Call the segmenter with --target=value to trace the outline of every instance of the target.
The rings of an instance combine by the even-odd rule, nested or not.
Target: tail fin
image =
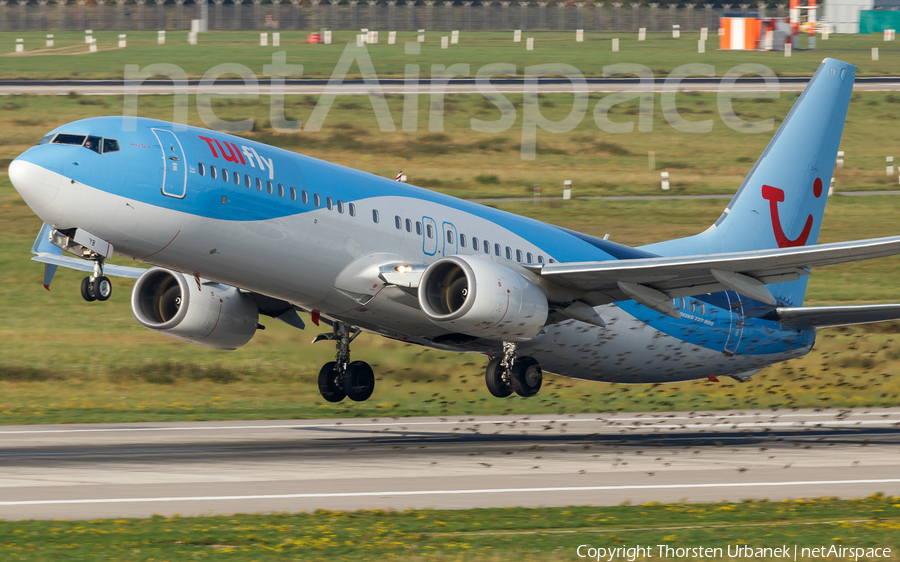
[[[826,57],[817,71],[721,216],[714,225],[699,235],[652,245],[642,249],[666,256],[717,253],[809,245],[816,244],[827,198],[827,191],[833,172],[857,68],[841,61]],[[798,307],[802,302],[806,287],[806,275],[799,280],[769,287],[787,303]]]

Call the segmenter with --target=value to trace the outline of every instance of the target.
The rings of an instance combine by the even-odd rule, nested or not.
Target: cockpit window
[[[53,141],[53,144],[82,145],[85,142],[86,136],[84,135],[58,134]]]
[[[115,139],[103,138],[103,154],[120,151],[119,142]]]
[[[38,144],[39,145],[47,144],[51,142],[51,141],[55,135],[56,134],[48,134],[41,139]]]
[[[83,146],[99,154],[101,150],[101,138],[93,136],[88,136]]]

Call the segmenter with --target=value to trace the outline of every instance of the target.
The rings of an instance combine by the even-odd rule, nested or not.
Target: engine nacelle
[[[258,327],[258,309],[253,299],[236,288],[215,283],[199,284],[192,279],[188,280],[180,273],[160,268],[151,268],[136,281],[131,300],[133,314],[141,325],[151,330],[185,342],[193,343],[216,349],[235,349],[244,345],[252,338]]]
[[[438,260],[430,265],[422,275],[419,285],[418,297],[420,306],[428,318],[443,328],[472,336],[505,341],[526,341],[535,337],[544,325],[548,315],[548,304],[545,294],[538,286],[520,274],[500,264],[475,256],[450,256]]]

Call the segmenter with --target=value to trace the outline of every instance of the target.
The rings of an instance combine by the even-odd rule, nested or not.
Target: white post
[[[513,41],[517,43],[522,41],[521,40],[521,30],[514,30],[514,36]]]
[[[280,33],[275,31],[272,35],[272,43],[273,47],[280,47]]]
[[[190,45],[197,45],[198,39],[198,33],[194,32],[189,32],[188,37],[189,46]]]
[[[388,44],[393,46],[396,42],[396,31],[390,31],[389,33],[388,40]]]
[[[373,34],[374,45],[378,43],[378,31],[374,31]],[[328,32],[329,34],[331,33],[329,32]]]
[[[830,32],[828,28],[824,28],[822,31],[822,35],[821,36],[822,40],[828,40],[829,38]]]
[[[617,38],[613,38],[612,41],[612,52],[618,52],[619,50],[619,39]]]
[[[125,48],[126,46],[126,34],[119,34],[118,43],[118,48]]]
[[[704,41],[708,39],[708,28],[704,27],[700,29],[700,39]]]
[[[267,46],[268,44],[268,33],[260,33],[260,46]]]
[[[570,200],[571,198],[571,191],[572,181],[570,180],[564,180],[563,200]]]
[[[893,157],[889,156],[890,157],[886,157],[886,162],[887,164],[886,169],[886,173],[888,177],[893,176],[894,170],[893,161]]]
[[[92,37],[91,36],[91,41],[89,45],[89,52],[97,52],[97,46],[96,39]]]
[[[876,46],[871,49],[871,55],[872,61],[878,61],[879,59],[879,50]]]
[[[197,19],[192,19],[191,22],[191,32],[200,34],[201,30],[201,20]]]
[[[448,47],[448,37],[446,36],[442,36],[441,39],[441,48],[443,49],[447,49]]]
[[[54,47],[54,35],[49,33],[46,37],[46,48],[50,48]]]
[[[667,192],[670,188],[669,179],[669,173],[664,171],[662,172],[661,173],[661,189]]]
[[[646,28],[641,27],[643,28],[639,28],[638,35],[638,41],[644,41],[646,38]]]
[[[792,43],[791,45],[790,39],[789,37],[785,39],[784,48],[784,56],[787,57],[791,57]]]
[[[459,42],[459,31],[454,29],[451,33],[451,38],[450,40],[451,44],[458,44]]]
[[[15,52],[19,53],[24,52],[24,39],[22,38],[18,38],[17,37],[16,42]]]
[[[356,46],[359,47],[363,47],[365,42],[365,35],[363,34],[357,34],[356,39],[357,37]]]
[[[324,35],[324,44],[328,45],[331,44],[332,40],[332,35],[330,30],[325,30]]]
[[[85,33],[85,43],[89,45],[91,44],[92,40],[92,30],[86,30]]]
[[[836,163],[836,167],[840,169],[844,167],[844,155],[845,155],[844,151],[838,151],[837,156]]]
[[[532,37],[528,37],[526,43],[526,50],[528,51],[532,51],[534,47],[534,40]]]
[[[832,177],[830,183],[828,194],[829,196],[833,195],[834,191],[834,185],[835,179],[836,178]]]
[[[890,31],[889,29],[885,29],[883,33],[883,39],[885,42],[890,41]]]
[[[584,37],[584,33],[583,29],[579,29],[577,30],[576,31],[576,42],[583,42]]]
[[[676,39],[680,38],[680,25],[676,23],[673,27],[672,36]]]
[[[698,41],[698,53],[702,54],[705,53],[705,41],[701,39],[701,40]]]
[[[158,36],[157,41],[158,45],[164,45],[165,43],[165,36],[166,32],[163,30],[159,31],[158,32]]]
[[[369,44],[373,44],[374,40],[374,36],[373,31],[368,31],[367,29],[366,34],[366,43]]]
[[[419,29],[418,31],[418,35],[417,40],[420,44],[425,42],[425,29]]]

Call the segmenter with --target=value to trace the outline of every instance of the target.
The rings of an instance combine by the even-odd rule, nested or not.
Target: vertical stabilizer
[[[829,183],[832,176],[855,77],[856,67],[828,57],[823,62],[715,225],[699,235],[652,245],[643,249],[662,255],[689,255],[792,247],[816,244],[823,217]],[[799,280],[769,287],[782,303],[798,306],[802,303],[807,281],[805,276]]]

